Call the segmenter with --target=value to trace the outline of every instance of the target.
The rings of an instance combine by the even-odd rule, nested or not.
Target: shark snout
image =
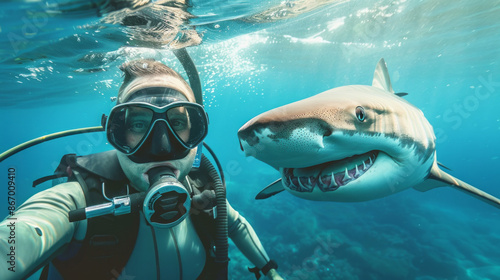
[[[302,157],[311,152],[316,152],[324,148],[324,138],[330,136],[334,131],[332,127],[322,120],[318,119],[309,118],[307,119],[295,119],[287,121],[279,121],[265,122],[257,120],[253,120],[241,128],[238,132],[240,147],[246,156],[252,156],[273,166],[283,166],[281,162],[277,162],[272,159],[285,159],[290,163],[295,159],[302,163],[293,165],[301,165],[304,161]]]
[[[259,143],[260,139],[266,137],[275,141],[303,141],[312,140],[305,135],[308,134],[309,136],[314,135],[313,139],[317,136],[324,137],[330,136],[333,132],[333,130],[328,123],[318,119],[296,119],[285,122],[260,122],[256,121],[251,124],[248,123],[239,129],[238,136],[241,145],[242,141],[251,146]],[[299,137],[306,137],[302,139]]]

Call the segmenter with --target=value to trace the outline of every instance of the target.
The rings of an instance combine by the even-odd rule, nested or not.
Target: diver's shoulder
[[[76,181],[68,181],[70,182],[66,182],[58,184],[46,190],[57,191],[67,193],[78,193],[82,195],[84,195],[83,189],[82,188],[80,184]]]
[[[38,199],[47,198],[60,201],[61,202],[65,202],[73,204],[78,208],[86,207],[85,195],[83,190],[80,184],[75,181],[70,181],[72,182],[67,182],[59,184],[35,194],[31,199]]]

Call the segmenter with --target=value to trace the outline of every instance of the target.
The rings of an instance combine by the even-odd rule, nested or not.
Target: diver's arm
[[[24,279],[50,261],[57,251],[71,241],[78,228],[87,225],[80,222],[71,224],[68,220],[68,212],[75,209],[85,207],[85,200],[83,192],[79,184],[74,182],[58,185],[34,195],[17,208],[13,216],[9,216],[0,223],[0,279]],[[14,258],[7,255],[15,253]],[[9,239],[10,235],[15,237]]]
[[[242,253],[258,268],[262,269],[270,260],[260,241],[252,227],[244,217],[243,217],[227,203],[228,213],[228,232],[229,236]],[[269,279],[277,279],[275,280],[283,279],[276,273],[275,269],[271,269],[267,275]]]

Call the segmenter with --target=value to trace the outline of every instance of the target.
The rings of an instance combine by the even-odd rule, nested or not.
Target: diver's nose
[[[172,141],[171,141],[170,137],[174,137],[170,135],[169,130],[166,123],[164,122],[159,122],[155,124],[155,126],[152,132],[153,134],[151,146],[151,153],[155,155],[159,155],[166,154],[172,152],[172,144],[171,146]]]

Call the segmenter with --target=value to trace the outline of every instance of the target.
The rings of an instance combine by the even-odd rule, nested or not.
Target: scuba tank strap
[[[54,172],[54,174],[47,176],[45,176],[34,181],[32,187],[35,187],[47,181],[51,180],[60,179],[66,177],[66,178],[70,178],[73,174],[72,168],[76,167],[76,154],[65,154],[61,159],[59,164]],[[56,183],[52,184],[56,186]]]
[[[76,154],[66,154],[61,158],[60,162],[55,171],[53,175],[45,176],[34,181],[33,182],[33,188],[47,181],[52,180],[61,179],[65,177],[68,178],[68,181],[77,181],[80,185],[85,195],[85,199],[88,203],[89,199],[88,195],[89,191],[86,180],[80,171],[83,167],[78,165],[77,160],[78,158]],[[55,185],[61,182],[54,182],[53,185]]]
[[[80,185],[82,189],[87,203],[90,201],[89,193],[89,189],[87,184],[85,180],[80,172],[74,169],[72,169],[73,176]]]
[[[63,172],[59,173],[55,173],[52,175],[42,177],[33,181],[33,183],[32,187],[34,188],[39,185],[47,181],[52,180],[58,179],[63,177],[67,177],[67,174]]]

